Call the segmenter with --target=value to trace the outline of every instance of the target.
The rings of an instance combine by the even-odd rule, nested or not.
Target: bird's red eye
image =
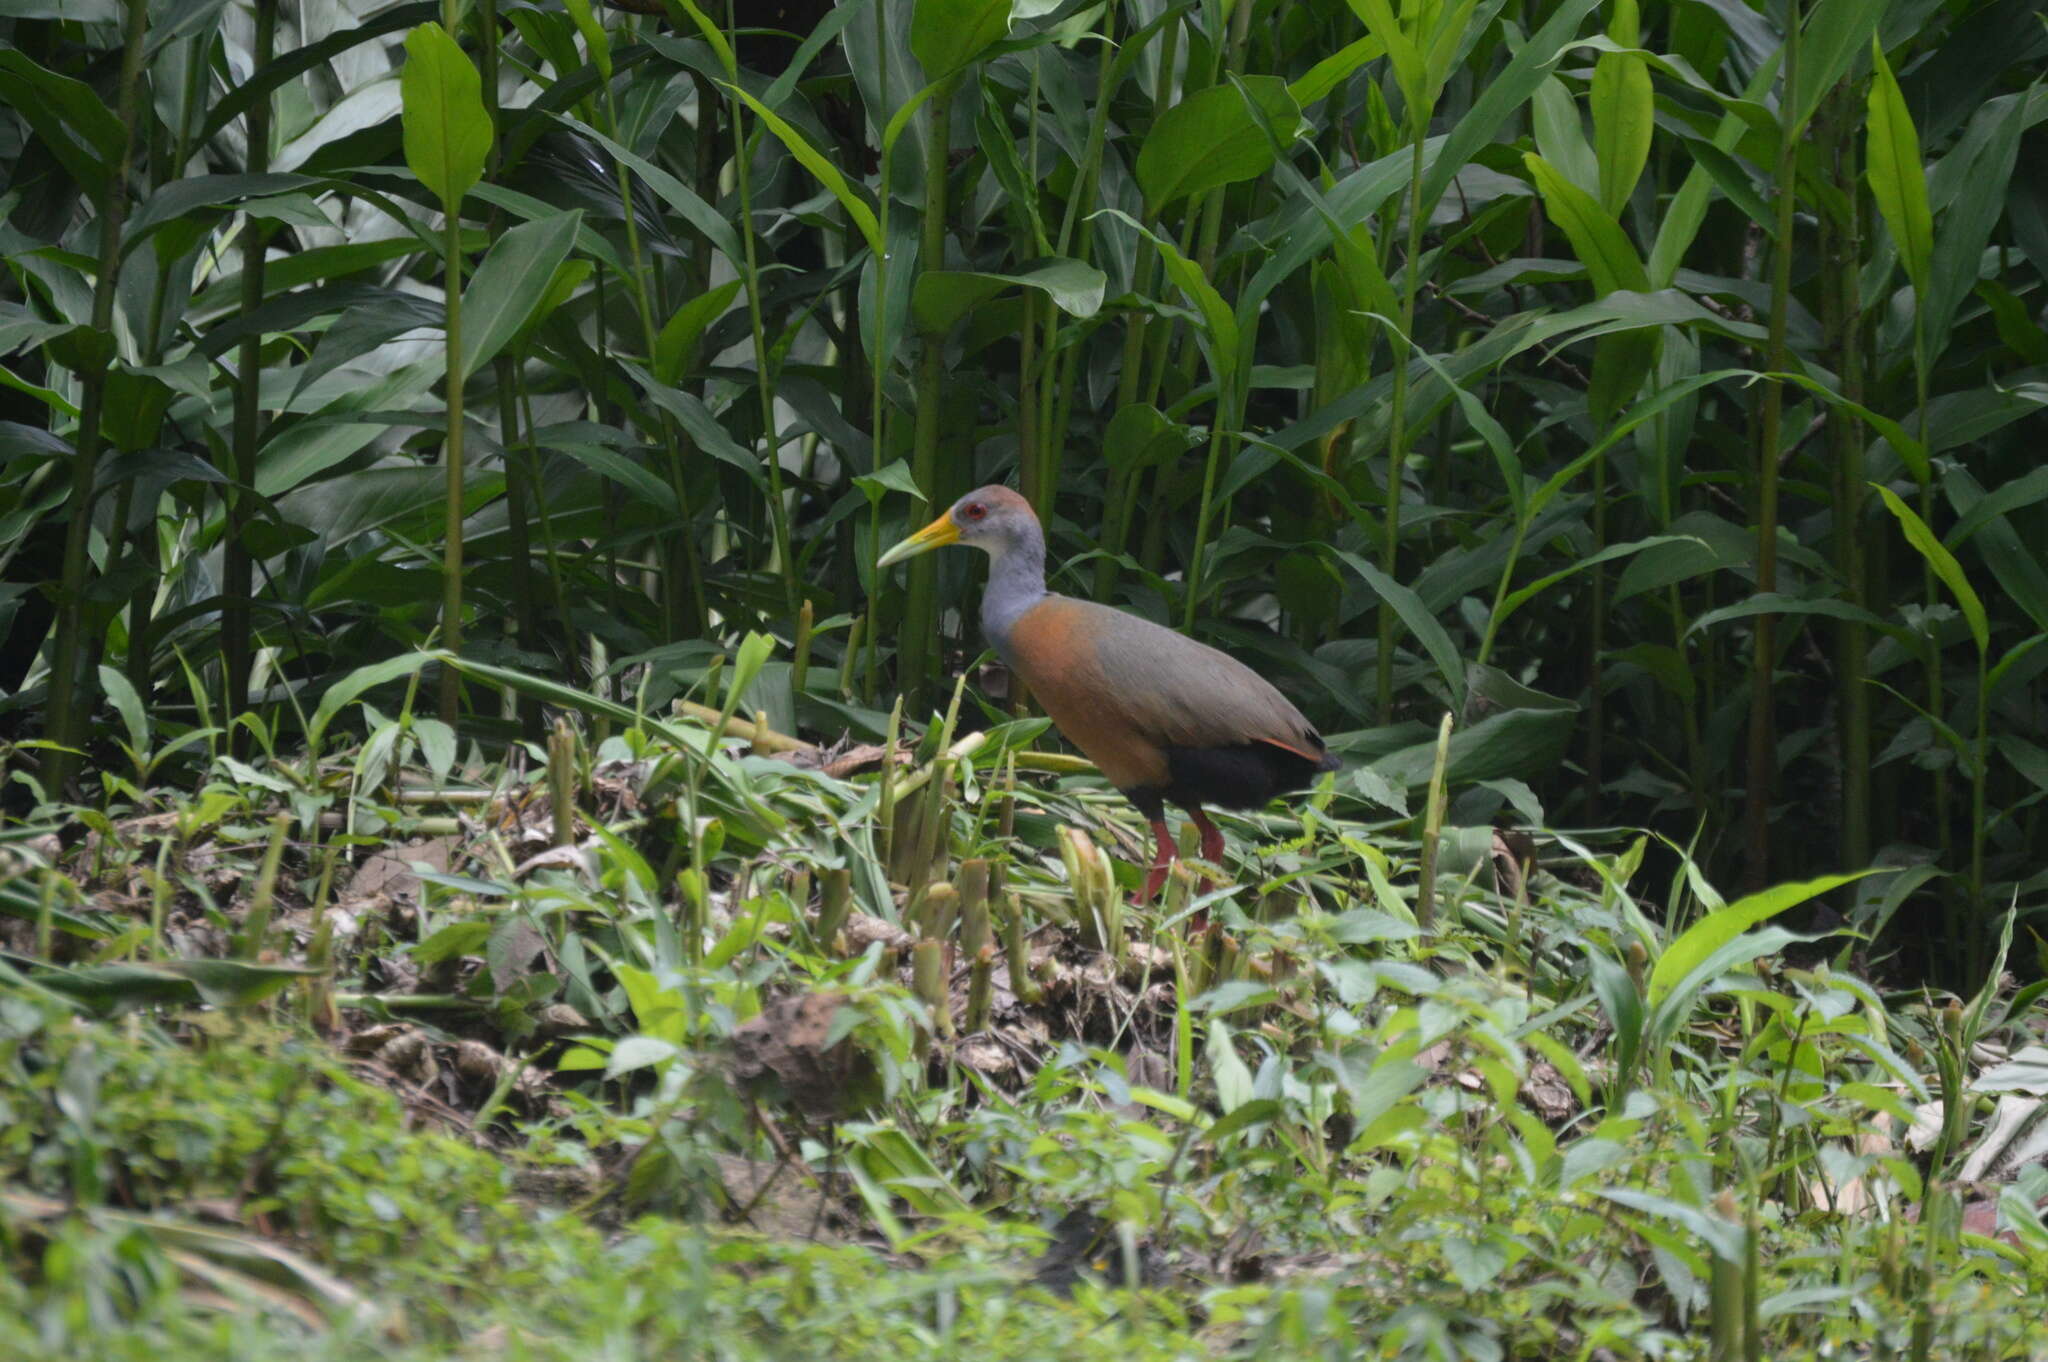
[[[986,518],[987,509],[981,502],[967,503],[962,512],[965,518],[971,521],[980,521]]]

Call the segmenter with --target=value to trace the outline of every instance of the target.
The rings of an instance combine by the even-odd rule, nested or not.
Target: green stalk
[[[762,432],[770,490],[770,519],[774,553],[783,590],[785,612],[795,614],[799,593],[790,546],[787,510],[776,425],[774,387],[760,304],[756,236],[753,225],[750,158],[737,95],[732,98],[732,123],[737,187],[740,203],[740,229],[745,257],[746,279],[745,287],[756,366],[756,384],[761,406]],[[730,34],[737,41],[736,0],[728,0],[727,15]],[[737,71],[729,73],[736,84]]]
[[[657,422],[672,493],[677,503],[682,532],[668,536],[663,548],[680,565],[683,580],[679,587],[671,570],[664,583],[670,631],[679,636],[699,636],[707,626],[709,617],[694,535],[689,530],[692,517],[683,470],[684,448],[672,418],[663,415]],[[644,353],[652,360],[658,335],[633,197],[631,171],[621,160],[613,159],[613,170],[620,199],[632,299],[641,328]],[[602,86],[601,122],[607,135],[621,141],[615,94],[609,81]]]
[[[253,562],[243,539],[254,512],[254,491],[262,418],[260,409],[261,335],[252,333],[239,345],[232,442],[233,481],[228,491],[227,527],[223,550],[223,598],[221,643],[230,753],[240,757],[246,753],[247,732],[231,720],[247,711],[251,653]],[[250,216],[243,223],[243,255],[240,300],[244,315],[254,312],[263,300],[269,225]],[[272,97],[266,94],[254,100],[246,117],[247,146],[246,169],[252,175],[268,171],[271,135]],[[254,70],[259,71],[273,59],[278,0],[255,0]]]
[[[885,381],[889,357],[887,351],[887,310],[889,257],[893,142],[885,142],[880,151],[878,183],[878,233],[884,249],[875,262],[875,343],[869,348],[871,391],[871,473],[883,468],[887,459]],[[864,701],[872,703],[878,685],[880,617],[875,613],[878,605],[870,603],[863,661],[862,693]],[[887,5],[877,4],[873,7],[880,90],[885,100],[889,89]],[[880,554],[879,508],[870,504],[871,551]]]
[[[1094,204],[1102,161],[1114,67],[1114,6],[1103,8],[1103,35],[1098,66],[1098,82],[1087,142],[1075,189],[1064,211],[1054,253],[1092,263],[1094,234],[1084,230],[1074,239],[1081,204]],[[1058,380],[1042,386],[1040,397],[1044,410],[1039,428],[1047,435],[1041,443],[1040,488],[1049,489],[1058,487],[1081,350],[1080,346],[1068,346],[1061,360]],[[1048,364],[1055,352],[1060,316],[1057,308],[1047,307],[1041,348]],[[1049,511],[1049,503],[1038,507],[1042,516]]]
[[[1776,652],[1776,615],[1764,612],[1755,618],[1745,784],[1745,886],[1760,889],[1770,875],[1769,805],[1774,781],[1772,699]],[[1776,172],[1776,243],[1773,253],[1766,368],[1775,375],[1787,366],[1786,315],[1789,305],[1799,130],[1790,120],[1790,99],[1798,80],[1801,18],[1800,0],[1788,0],[1781,108],[1787,109]],[[1760,422],[1757,521],[1757,593],[1768,593],[1776,590],[1778,502],[1778,463],[1782,429],[1783,383],[1774,378],[1765,381]]]
[[[1017,404],[1018,462],[1021,492],[1044,520],[1050,509],[1052,489],[1041,484],[1040,413],[1037,385],[1039,380],[1037,290],[1023,290],[1019,345]],[[1033,55],[1027,106],[1028,185],[1039,185],[1039,54]],[[1050,253],[1034,204],[1024,215],[1032,232],[1032,254],[1042,256]]]
[[[514,624],[518,648],[527,651],[538,651],[539,634],[528,502],[533,493],[528,487],[527,464],[517,453],[521,437],[518,394],[519,359],[503,351],[492,362],[498,409],[500,443],[505,477],[509,548],[513,572]],[[502,132],[502,115],[499,101],[497,0],[480,0],[477,19],[482,95],[493,129]],[[511,700],[522,735],[537,742],[541,737],[539,705],[528,694],[516,691]],[[487,156],[486,176],[494,180],[501,169],[502,137],[494,137]],[[495,241],[502,214],[495,206],[491,211],[489,235]]]
[[[921,225],[919,272],[943,269],[946,237],[947,185],[952,103],[961,78],[957,73],[944,79],[930,100],[925,173],[926,200]],[[943,334],[926,334],[922,339],[916,385],[917,401],[913,439],[913,480],[926,499],[926,509],[945,503],[938,486],[938,455],[945,375]],[[908,602],[899,644],[899,685],[918,705],[924,702],[934,658],[931,645],[937,626],[935,560],[928,555],[910,560]]]
[[[1841,197],[1840,215],[1822,214],[1826,285],[1823,297],[1823,327],[1831,341],[1844,399],[1860,406],[1864,400],[1864,363],[1859,268],[1862,244],[1860,176],[1855,160],[1855,85],[1843,85],[1838,93],[1826,148]],[[1867,866],[1871,856],[1870,802],[1872,737],[1869,688],[1864,675],[1869,642],[1866,627],[1859,619],[1842,619],[1834,630],[1841,788],[1840,855],[1844,868]],[[1866,487],[1861,423],[1844,407],[1830,403],[1826,416],[1834,478],[1832,491],[1836,562],[1849,605],[1864,609],[1869,596],[1862,519]]]
[[[1107,537],[1102,546],[1106,554],[1096,560],[1093,599],[1106,602],[1112,595],[1118,571],[1117,557],[1124,551],[1130,507],[1134,502],[1142,470],[1109,470],[1102,522]],[[1140,400],[1150,325],[1150,314],[1140,307],[1128,314],[1117,395],[1117,410]],[[1156,121],[1173,102],[1172,81],[1180,34],[1179,22],[1168,22],[1163,35],[1163,46],[1152,93],[1153,115]],[[1133,272],[1132,295],[1142,299],[1151,295],[1159,266],[1158,255],[1140,242]],[[1156,216],[1155,206],[1147,203],[1140,212],[1148,223]],[[1100,146],[1091,141],[1091,149],[1099,160]],[[1109,71],[1105,64],[1102,75],[1105,82]],[[1105,43],[1104,62],[1109,54]]]
[[[450,653],[459,654],[462,642],[464,481],[463,424],[461,204],[444,204],[443,248],[446,282],[444,296],[447,435],[444,450],[445,478],[444,505],[444,562],[441,643]],[[460,679],[455,667],[442,667],[439,680],[438,711],[441,721],[453,724],[459,715]]]
[[[1976,693],[1977,711],[1973,750],[1969,891],[1971,918],[1968,934],[1968,978],[1974,988],[1986,970],[1985,955],[1989,925],[1985,912],[1984,887],[1984,859],[1987,818],[1986,798],[1988,778],[1988,649],[1979,648]]]
[[[71,781],[77,758],[63,748],[82,748],[94,692],[82,686],[79,663],[92,570],[89,548],[101,436],[101,416],[108,372],[114,356],[110,342],[79,371],[80,409],[77,443],[73,456],[69,512],[58,597],[46,735],[60,747],[50,751],[43,787],[53,797]],[[122,149],[100,217],[100,246],[92,313],[92,330],[111,341],[114,308],[119,284],[120,244],[129,198],[128,182],[143,91],[141,77],[148,24],[148,0],[128,0],[119,86],[119,117],[123,127]]]
[[[1402,472],[1408,452],[1406,422],[1409,358],[1419,286],[1419,261],[1424,213],[1423,206],[1424,148],[1432,110],[1418,104],[1407,109],[1412,148],[1409,218],[1404,269],[1400,334],[1388,337],[1393,361],[1388,440],[1387,485],[1380,568],[1391,578],[1396,575],[1400,534]],[[1380,601],[1377,618],[1376,697],[1381,723],[1392,722],[1392,671],[1398,619],[1390,602]]]

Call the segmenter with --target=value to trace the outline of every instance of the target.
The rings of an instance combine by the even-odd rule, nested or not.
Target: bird
[[[1149,902],[1160,892],[1178,852],[1165,822],[1165,802],[1185,807],[1199,830],[1202,859],[1220,865],[1224,838],[1203,808],[1255,809],[1342,766],[1316,728],[1268,681],[1229,655],[1127,611],[1050,592],[1045,583],[1045,536],[1029,501],[1009,487],[990,485],[968,492],[929,525],[893,546],[876,561],[880,570],[936,548],[957,544],[985,551],[992,560],[979,614],[983,632],[1003,662],[1028,685],[1053,723],[1146,818],[1155,840],[1155,856],[1135,905]]]

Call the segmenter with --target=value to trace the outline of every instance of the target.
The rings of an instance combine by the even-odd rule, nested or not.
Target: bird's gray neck
[[[1030,608],[1046,596],[1043,544],[1035,541],[1008,546],[992,555],[988,582],[981,604],[981,622],[984,634],[1005,660],[1009,660],[1009,635],[1017,620]]]

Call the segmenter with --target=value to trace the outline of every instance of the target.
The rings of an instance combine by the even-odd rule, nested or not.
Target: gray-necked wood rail
[[[1204,644],[1121,610],[1051,593],[1046,589],[1044,534],[1028,502],[1012,489],[987,485],[960,498],[945,515],[883,554],[880,568],[945,545],[962,544],[988,552],[992,562],[980,612],[983,631],[1005,663],[1024,680],[1055,724],[1149,820],[1157,849],[1140,901],[1152,899],[1163,884],[1177,851],[1164,822],[1164,801],[1185,806],[1200,831],[1203,859],[1220,864],[1224,839],[1202,806],[1246,809],[1307,786],[1317,774],[1340,766],[1313,725],[1268,682],[1240,662]]]

